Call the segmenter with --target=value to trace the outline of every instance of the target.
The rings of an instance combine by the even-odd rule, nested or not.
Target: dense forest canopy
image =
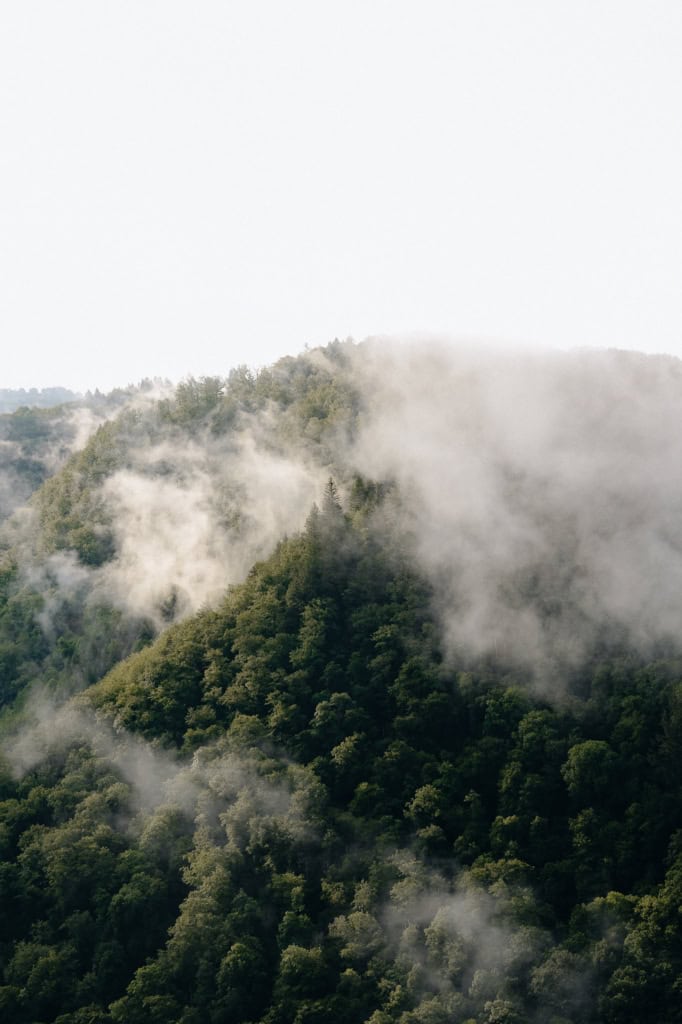
[[[0,701],[3,707],[0,788],[0,1016],[17,1024],[204,1024],[451,1024],[682,1021],[682,655],[679,626],[682,609],[682,485],[679,481],[682,363],[617,352],[503,356],[430,346],[336,343],[256,372],[240,366],[224,378],[187,379],[174,390],[142,387],[116,397],[78,439],[71,419],[27,409],[1,419],[7,444],[37,446],[41,471],[14,460],[1,479],[25,479],[26,504],[8,509],[0,539]],[[51,470],[45,452],[65,447]]]

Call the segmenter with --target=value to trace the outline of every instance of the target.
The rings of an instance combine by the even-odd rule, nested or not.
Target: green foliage
[[[52,1020],[59,1014],[73,1021],[102,1020],[105,1006],[122,991],[128,977],[160,943],[173,914],[173,879],[162,861],[134,851],[136,844],[115,824],[117,815],[130,814],[130,788],[118,782],[109,769],[81,745],[64,753],[61,763],[49,765],[9,786],[13,795],[0,803],[0,833],[3,837],[2,862],[4,925],[1,951],[4,968],[4,999],[12,1001],[14,1021]]]
[[[23,775],[6,765],[0,772],[0,1016],[12,1022],[209,1024],[426,1024],[579,1020],[588,1024],[680,1020],[682,861],[682,685],[675,661],[643,664],[631,656],[583,666],[561,705],[551,705],[499,668],[443,660],[429,590],[393,543],[390,485],[356,478],[331,480],[301,535],[287,539],[217,606],[167,629],[152,645],[151,625],[133,621],[77,587],[66,599],[38,556],[60,555],[71,568],[103,566],[116,546],[99,485],[127,463],[130,437],[230,438],[230,431],[267,407],[277,425],[267,439],[274,448],[294,440],[325,464],[336,431],[352,432],[357,409],[346,344],[336,343],[314,359],[285,360],[257,374],[240,367],[227,378],[190,379],[146,414],[126,413],[99,431],[35,497],[37,580],[22,568],[20,548],[5,546],[0,573],[0,698],[15,708],[36,679],[55,692],[83,690],[71,705],[100,722],[34,756]],[[26,443],[40,423],[16,417]]]

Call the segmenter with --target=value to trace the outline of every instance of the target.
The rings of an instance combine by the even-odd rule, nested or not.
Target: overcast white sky
[[[240,361],[258,365],[337,337],[424,331],[536,344],[615,346],[682,354],[682,7],[680,0],[343,0],[159,0],[1,0],[0,22],[0,386],[109,387],[146,377],[225,372]]]

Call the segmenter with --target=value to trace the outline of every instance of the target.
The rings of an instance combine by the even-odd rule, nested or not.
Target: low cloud
[[[396,480],[400,487],[413,554],[434,585],[448,648],[454,656],[494,655],[533,671],[538,685],[548,685],[553,671],[576,664],[605,637],[624,639],[648,651],[659,642],[677,642],[682,614],[682,438],[678,415],[682,404],[682,363],[675,359],[618,352],[514,353],[430,345],[375,343],[360,354],[356,367],[365,395],[366,412],[350,459],[368,477]]]

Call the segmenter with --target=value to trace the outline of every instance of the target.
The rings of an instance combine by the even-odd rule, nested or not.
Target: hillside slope
[[[35,1021],[343,1021],[354,1022],[601,1020],[677,1020],[680,949],[682,690],[677,663],[643,665],[635,658],[586,667],[574,693],[558,708],[532,697],[517,678],[460,672],[442,663],[424,583],[386,551],[369,525],[372,504],[356,492],[353,511],[343,513],[332,485],[301,536],[286,541],[216,608],[172,628],[151,647],[125,661],[60,714],[44,711],[44,734],[27,732],[8,754],[14,773],[3,779],[3,905],[12,908],[2,946],[5,972],[0,1004],[16,1023]]]
[[[567,1024],[630,1024],[633,1020],[680,1021],[682,862],[682,482],[682,365],[676,360],[617,353],[495,358],[430,348],[335,344],[261,371],[184,381],[173,393],[128,405],[96,431],[2,528],[0,574],[0,701],[4,706],[0,787],[0,1016],[17,1024],[323,1024]]]

